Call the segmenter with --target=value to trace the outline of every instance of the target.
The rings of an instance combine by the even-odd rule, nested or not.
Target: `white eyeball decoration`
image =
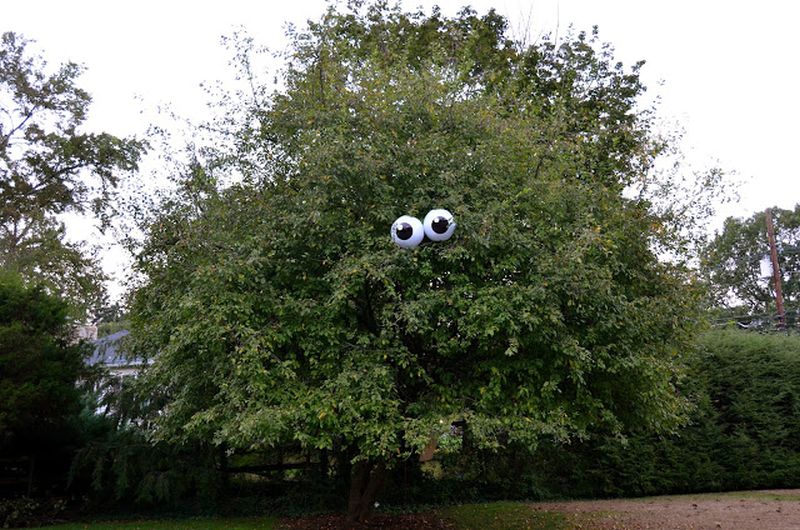
[[[433,209],[424,218],[422,225],[426,236],[433,241],[444,241],[449,239],[453,234],[456,228],[456,224],[453,216],[448,210],[442,209]]]
[[[422,241],[425,234],[422,223],[415,217],[405,215],[400,217],[392,224],[391,231],[392,240],[401,248],[410,249],[417,247]]]

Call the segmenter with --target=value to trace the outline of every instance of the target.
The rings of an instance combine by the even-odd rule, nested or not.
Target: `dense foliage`
[[[63,519],[63,513],[67,505],[62,499],[42,500],[24,497],[18,498],[0,498],[0,528],[21,528],[48,525]]]
[[[770,253],[766,229],[765,212],[759,212],[748,218],[727,218],[720,232],[710,241],[703,254],[702,268],[707,275],[715,306],[722,308],[738,307],[740,313],[775,313],[774,279],[761,279],[759,261]],[[797,310],[800,294],[800,276],[797,272],[800,268],[800,204],[793,209],[771,208],[782,276],[782,290],[787,309]]]
[[[387,477],[389,492],[381,504],[396,505],[447,503],[494,499],[538,499],[649,495],[800,486],[800,457],[798,403],[800,392],[800,340],[797,336],[768,335],[732,330],[703,333],[697,355],[692,357],[679,389],[695,403],[688,423],[672,435],[662,436],[644,432],[629,434],[625,440],[600,433],[588,440],[564,444],[541,443],[533,454],[516,443],[499,452],[484,450],[465,437],[461,452],[438,456],[421,470],[410,461],[403,462]],[[205,499],[224,499],[227,506],[241,501],[234,498],[245,494],[249,509],[274,510],[332,509],[328,483],[315,488],[307,482],[311,477],[301,477],[295,488],[250,489],[224,488],[213,470],[221,465],[203,448],[172,448],[162,444],[153,450],[129,432],[90,446],[82,455],[87,480],[97,480],[97,499],[162,503],[200,494]],[[269,500],[269,494],[283,496]]]
[[[75,441],[74,423],[81,408],[81,393],[77,384],[81,375],[85,373],[84,360],[88,353],[85,345],[74,342],[73,330],[67,316],[68,305],[59,298],[46,294],[42,288],[24,286],[18,276],[3,273],[0,277],[0,397],[0,452],[6,456],[48,457]]]
[[[207,446],[180,446],[165,444],[151,445],[135,426],[116,426],[102,425],[75,455],[70,471],[70,491],[82,492],[90,496],[95,506],[129,508],[133,505],[141,506],[171,508],[188,501],[212,503],[219,495],[223,482],[219,469],[219,452]]]
[[[731,330],[705,333],[700,340],[701,350],[687,377],[686,391],[692,394],[698,406],[689,424],[674,437],[655,438],[637,437],[628,446],[609,451],[602,447],[597,449],[604,452],[595,471],[596,476],[606,475],[603,492],[626,495],[684,491],[718,491],[763,488],[798,487],[800,473],[800,339],[794,335],[767,335]]]
[[[81,245],[65,241],[65,225],[59,215],[68,212],[92,212],[105,222],[113,212],[113,191],[122,173],[135,169],[144,144],[134,139],[121,139],[106,133],[90,133],[82,131],[91,100],[91,96],[76,84],[83,68],[73,63],[66,63],[51,72],[43,58],[31,54],[28,41],[18,34],[7,32],[0,35],[0,267],[17,272],[30,281],[47,284],[48,289],[65,297],[75,306],[76,313],[97,308],[102,299],[102,273],[93,255]]]
[[[643,90],[636,66],[629,70],[614,62],[612,51],[581,32],[559,46],[548,40],[527,47],[506,38],[506,21],[493,11],[482,17],[467,9],[451,20],[439,14],[405,13],[378,3],[359,11],[331,12],[296,35],[285,74],[285,91],[271,95],[259,87],[226,114],[228,135],[219,142],[232,151],[203,150],[172,199],[161,203],[145,228],[149,236],[136,261],[142,280],[131,313],[136,351],[156,360],[143,379],[145,395],[163,397],[165,405],[153,420],[155,438],[176,442],[207,440],[236,452],[298,443],[305,451],[328,450],[345,474],[355,463],[350,512],[362,517],[386,470],[463,425],[471,444],[489,450],[584,438],[594,431],[619,432],[630,427],[666,431],[678,425],[687,403],[675,390],[681,355],[690,347],[695,301],[688,274],[680,266],[659,261],[652,248],[677,241],[669,220],[658,216],[644,196],[622,192],[644,180],[664,145],[651,132],[651,114],[635,106]],[[452,240],[404,252],[391,243],[389,227],[402,213],[421,217],[435,207],[453,211],[459,226]],[[458,451],[460,443],[451,439],[439,451]],[[241,180],[227,187],[217,184],[235,174]]]
[[[472,498],[526,498],[636,496],[709,491],[725,491],[764,488],[794,488],[800,486],[800,409],[800,338],[793,335],[765,335],[742,331],[729,330],[709,332],[701,336],[699,353],[693,361],[680,389],[696,404],[689,422],[673,435],[661,436],[644,433],[633,434],[623,441],[614,437],[598,436],[591,440],[566,446],[544,445],[531,457],[517,449],[497,456],[476,450],[450,463],[441,479],[421,485],[414,498],[449,500]]]

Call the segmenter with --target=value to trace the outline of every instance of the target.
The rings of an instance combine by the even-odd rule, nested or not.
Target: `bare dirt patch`
[[[655,529],[692,530],[719,529],[756,530],[800,530],[800,490],[762,490],[755,491],[632,499],[559,502],[553,503],[535,503],[530,506],[535,510],[565,513],[574,528],[598,530],[632,530]]]

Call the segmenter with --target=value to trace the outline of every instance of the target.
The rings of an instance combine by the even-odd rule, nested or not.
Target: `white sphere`
[[[422,223],[425,235],[432,241],[444,241],[450,238],[453,234],[456,228],[456,224],[453,216],[448,210],[442,209],[435,209],[428,212]]]
[[[391,235],[393,242],[402,248],[411,249],[417,247],[423,240],[425,233],[421,222],[415,217],[405,215],[400,217],[392,224],[391,231]]]

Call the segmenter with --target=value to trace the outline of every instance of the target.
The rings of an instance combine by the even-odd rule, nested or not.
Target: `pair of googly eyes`
[[[455,231],[456,225],[453,215],[449,211],[442,209],[434,209],[429,212],[421,223],[417,218],[405,215],[400,217],[392,224],[391,235],[393,242],[402,248],[410,249],[417,247],[426,237],[433,241],[444,241],[450,238]]]

